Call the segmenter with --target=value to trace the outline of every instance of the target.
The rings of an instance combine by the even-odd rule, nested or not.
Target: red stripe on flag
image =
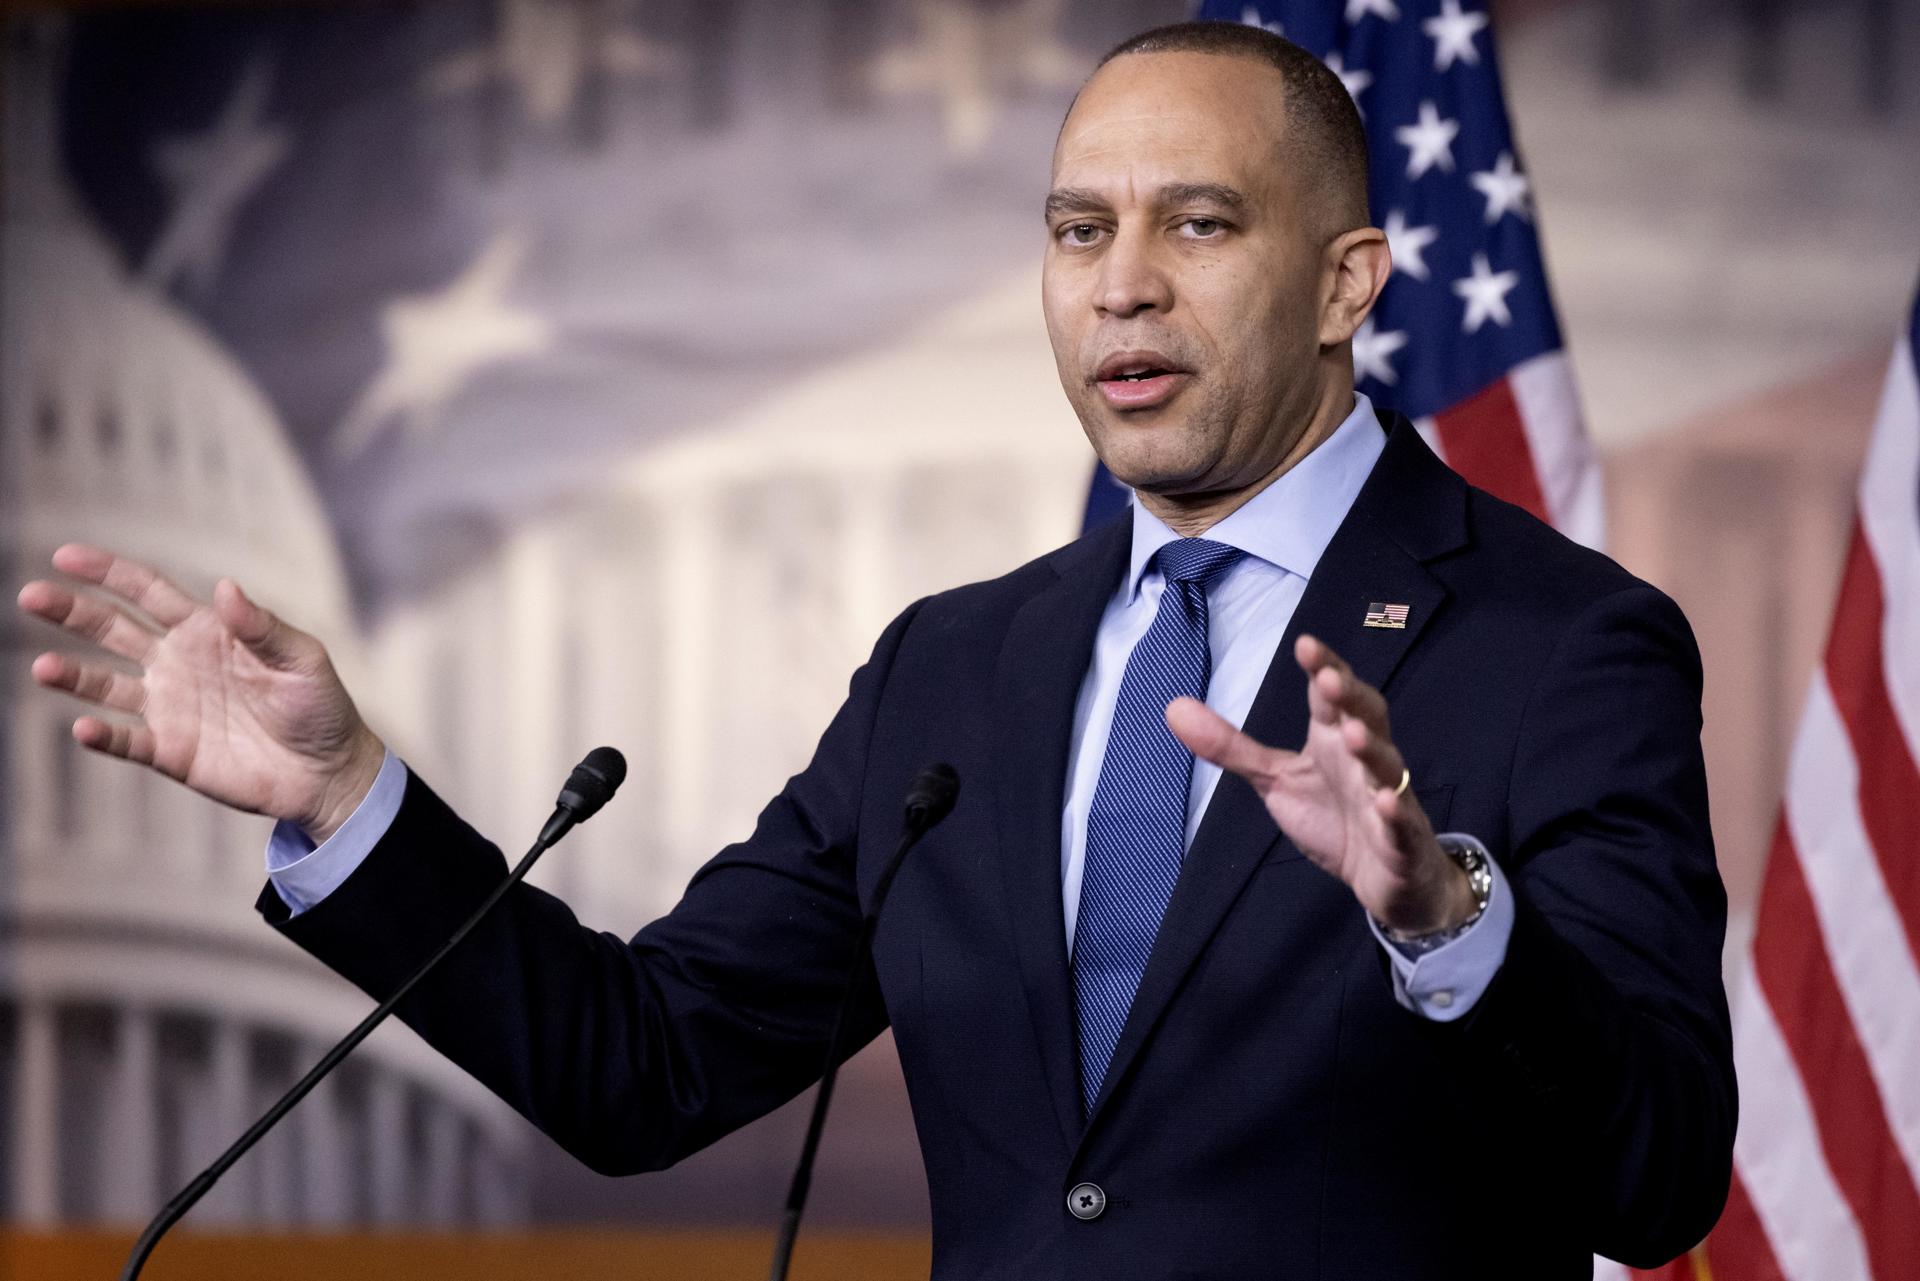
[[[1434,418],[1446,462],[1469,482],[1523,508],[1543,520],[1551,520],[1522,418],[1508,378],[1504,377]]]
[[[1762,890],[1753,949],[1755,973],[1798,1068],[1812,1106],[1826,1160],[1857,1221],[1875,1277],[1889,1279],[1904,1276],[1920,1256],[1920,1199],[1891,1135],[1886,1109],[1826,954],[1813,902],[1784,818],[1778,826]]]
[[[1825,661],[1830,687],[1853,748],[1859,771],[1859,809],[1895,909],[1904,926],[1909,950],[1920,956],[1920,775],[1892,706],[1886,680],[1883,646],[1883,600],[1881,578],[1861,525],[1856,519]]]
[[[1705,1247],[1708,1275],[1715,1281],[1787,1281],[1773,1252],[1762,1223],[1736,1170],[1731,1184],[1727,1204]],[[1763,1124],[1765,1120],[1756,1118],[1750,1123]]]

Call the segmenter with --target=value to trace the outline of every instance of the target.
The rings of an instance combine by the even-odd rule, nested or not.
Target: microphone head
[[[576,822],[584,822],[600,809],[611,797],[626,776],[627,766],[621,752],[609,746],[601,746],[592,750],[572,772],[557,801],[557,805],[570,811]]]
[[[947,816],[955,804],[960,787],[960,779],[954,768],[947,763],[936,763],[922,769],[910,787],[905,800],[906,820],[920,831],[929,830]]]

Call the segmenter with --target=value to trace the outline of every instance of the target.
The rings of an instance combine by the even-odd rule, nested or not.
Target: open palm
[[[1357,678],[1335,652],[1313,637],[1301,636],[1294,656],[1308,676],[1309,730],[1300,750],[1276,749],[1257,742],[1195,699],[1177,699],[1166,711],[1169,727],[1193,753],[1239,775],[1253,786],[1280,828],[1309,859],[1350,886],[1366,910],[1390,926],[1416,932],[1438,927],[1472,910],[1470,886],[1440,847],[1426,815],[1405,786],[1405,763],[1392,741],[1384,696]]]
[[[30,581],[18,594],[21,608],[90,643],[94,651],[82,654],[42,653],[31,664],[35,680],[119,716],[83,715],[73,725],[74,738],[88,748],[148,766],[229,807],[297,822],[312,832],[329,833],[370,784],[385,750],[364,723],[319,641],[252,603],[232,580],[221,580],[211,602],[200,601],[145,564],[89,546],[69,543],[53,553],[54,568],[104,590],[98,595],[47,580]],[[135,672],[109,660],[109,654],[133,665]]]

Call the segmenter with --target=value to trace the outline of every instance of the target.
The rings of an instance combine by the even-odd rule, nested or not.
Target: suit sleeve
[[[1721,1210],[1729,1183],[1737,1105],[1729,1022],[1720,967],[1727,907],[1712,848],[1700,732],[1701,669],[1693,636],[1677,605],[1653,588],[1640,584],[1596,601],[1563,635],[1529,699],[1511,768],[1509,871],[1517,908],[1505,963],[1468,1018],[1430,1031],[1467,1055],[1490,1109],[1528,1142],[1552,1147],[1542,1158],[1569,1180],[1565,1204],[1581,1217],[1595,1251],[1633,1266],[1658,1266],[1703,1239]]]
[[[723,851],[701,869],[674,910],[627,940],[583,927],[561,900],[524,883],[398,1008],[402,1020],[597,1172],[616,1175],[666,1167],[788,1100],[818,1078],[861,925],[854,861],[861,793],[874,717],[891,663],[917,605],[887,628],[808,764],[763,811],[750,838]],[[256,906],[279,930],[372,996],[386,996],[455,929],[507,874],[503,854],[464,822],[417,777],[409,774],[400,812],[362,865],[327,898],[295,917],[269,885]],[[868,961],[850,1043],[863,1045],[887,1025]]]

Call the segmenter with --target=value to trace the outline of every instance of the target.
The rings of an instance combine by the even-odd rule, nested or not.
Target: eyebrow
[[[1243,193],[1227,185],[1215,183],[1176,183],[1162,186],[1154,193],[1155,203],[1164,206],[1208,204],[1239,212],[1246,208],[1248,201]],[[1046,197],[1043,214],[1049,220],[1062,214],[1104,212],[1111,208],[1111,202],[1094,190],[1082,188],[1056,188]]]

